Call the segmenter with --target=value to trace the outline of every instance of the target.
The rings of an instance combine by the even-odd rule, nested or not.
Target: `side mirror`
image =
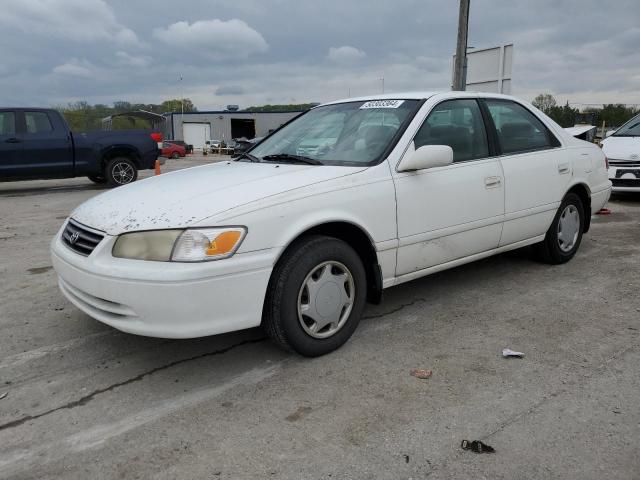
[[[406,152],[397,169],[399,172],[420,170],[425,169],[449,165],[453,163],[453,151],[451,147],[447,145],[426,145],[419,147],[416,151],[412,141],[412,148]]]
[[[615,132],[615,130],[610,130],[605,133],[605,138],[607,138],[614,134]]]

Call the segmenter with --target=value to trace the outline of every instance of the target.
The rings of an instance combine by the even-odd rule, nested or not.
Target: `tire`
[[[110,160],[105,167],[105,174],[109,187],[116,187],[128,184],[133,182],[137,179],[138,171],[136,164],[129,158],[125,157],[117,157]]]
[[[174,159],[178,159],[180,158],[180,154],[178,152],[174,152],[171,154],[171,158]]]
[[[561,264],[569,261],[576,253],[580,245],[584,229],[585,219],[585,215],[583,203],[578,195],[574,193],[568,193],[563,200],[556,214],[552,223],[547,232],[544,240],[535,246],[537,255],[540,260],[546,263],[555,264]]]
[[[103,184],[107,182],[107,180],[104,176],[100,175],[91,175],[87,177],[89,178],[88,179],[97,184]]]
[[[348,244],[333,237],[314,235],[305,238],[290,247],[275,267],[270,280],[265,301],[262,325],[269,337],[282,348],[294,351],[304,356],[313,357],[324,355],[337,349],[349,339],[359,323],[365,304],[367,294],[366,273],[360,257]]]

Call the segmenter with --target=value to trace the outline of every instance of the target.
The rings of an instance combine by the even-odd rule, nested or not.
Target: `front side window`
[[[26,133],[32,134],[47,133],[53,131],[53,128],[49,119],[48,115],[44,112],[25,112]]]
[[[523,106],[511,101],[499,101],[487,99],[486,103],[496,128],[499,141],[504,154],[512,154],[545,149],[553,147],[550,134],[542,122],[532,113]]]
[[[459,99],[445,101],[437,105],[431,112],[415,136],[414,141],[416,149],[425,145],[449,145],[453,151],[453,162],[459,162],[482,158],[486,158],[489,154],[487,137],[481,112],[476,100],[470,99]]]
[[[413,116],[420,103],[416,100],[383,100],[377,101],[343,103],[318,107],[301,116],[267,138],[250,151],[251,155],[267,162],[274,156],[282,158],[286,155],[304,157],[326,165],[336,165],[353,166],[372,165],[378,162],[399,131],[403,131]]]
[[[5,111],[0,113],[0,135],[11,135],[15,134],[15,116],[14,112]]]

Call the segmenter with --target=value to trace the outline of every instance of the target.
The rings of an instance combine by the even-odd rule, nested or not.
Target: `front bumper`
[[[610,166],[608,173],[609,178],[612,183],[613,192],[640,192],[640,164],[631,162],[629,166],[619,164],[614,166]]]
[[[52,241],[51,248],[53,266],[58,275],[60,290],[75,306],[92,317],[119,330],[140,335],[167,338],[191,338],[223,333],[258,326],[261,321],[263,303],[276,252],[269,250],[237,254],[226,260],[193,264],[118,259],[111,256],[111,250],[116,237],[107,236],[88,257],[77,254],[62,243],[59,233]]]

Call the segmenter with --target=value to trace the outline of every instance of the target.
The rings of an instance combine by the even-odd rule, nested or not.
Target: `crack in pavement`
[[[85,405],[94,399],[97,395],[114,390],[119,387],[131,384],[140,381],[150,375],[186,362],[212,356],[223,354],[238,347],[249,344],[258,343],[266,340],[266,336],[256,339],[243,341],[222,349],[213,351],[174,361],[139,374],[131,378],[94,391],[84,396],[77,400],[74,400],[65,404],[35,415],[27,415],[18,419],[0,425],[0,431],[17,427],[29,421],[38,419],[64,409],[70,409]]]
[[[267,339],[267,337],[262,337],[258,339],[243,341],[223,349],[194,356],[172,362],[162,366],[156,367],[131,378],[94,391],[78,399],[65,404],[35,415],[27,415],[18,419],[0,425],[0,431],[17,427],[29,421],[38,419],[64,409],[70,409],[85,405],[91,401],[98,395],[108,392],[122,386],[137,382],[159,371],[164,370],[183,363],[202,358],[226,353],[235,348],[248,344],[261,342]],[[385,312],[364,317],[362,319],[371,319],[384,317],[393,314],[418,303],[422,303],[427,300],[423,298],[417,298],[412,301]]]
[[[409,303],[403,304],[387,312],[372,315],[363,317],[362,316],[362,320],[364,320],[376,318],[380,318],[391,314],[396,313],[404,309],[414,305],[418,303],[422,303],[427,302],[425,298],[420,297],[415,299]]]

